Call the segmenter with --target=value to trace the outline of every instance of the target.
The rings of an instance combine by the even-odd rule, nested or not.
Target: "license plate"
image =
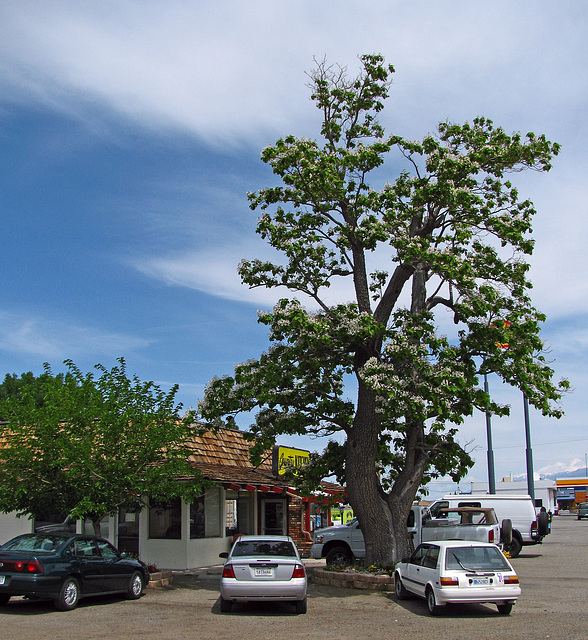
[[[272,577],[273,575],[273,569],[269,568],[255,568],[254,571],[254,576],[257,577]]]
[[[482,586],[489,585],[489,578],[474,578],[472,584],[475,586]]]
[[[6,576],[2,575],[0,575],[0,585],[6,584],[5,583]]]

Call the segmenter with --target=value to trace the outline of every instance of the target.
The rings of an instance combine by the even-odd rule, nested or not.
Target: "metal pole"
[[[488,450],[487,453],[488,472],[489,490],[489,494],[496,494],[494,462],[494,457],[492,444],[491,423],[491,415],[488,410],[486,413],[487,441]],[[487,375],[484,373],[484,390],[489,396],[489,389]]]
[[[529,409],[528,401],[525,394],[523,393],[524,412],[526,440],[526,453],[527,475],[528,492],[534,503],[535,499],[534,481],[533,462],[530,430]]]

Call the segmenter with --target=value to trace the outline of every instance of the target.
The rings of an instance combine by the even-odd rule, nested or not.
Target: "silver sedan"
[[[220,557],[226,558],[221,581],[221,612],[230,612],[234,603],[292,601],[297,613],[307,613],[307,581],[306,572],[295,545],[289,536],[242,536],[237,539],[229,553],[221,553]]]

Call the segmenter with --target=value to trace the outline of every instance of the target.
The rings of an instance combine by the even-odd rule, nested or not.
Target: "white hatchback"
[[[453,540],[451,541],[433,541],[421,544],[410,557],[405,559],[396,566],[394,575],[396,595],[398,599],[404,599],[412,594],[425,598],[429,612],[436,616],[447,603],[495,603],[500,614],[509,614],[521,591],[518,578],[512,566],[497,546],[492,544]]]
[[[297,613],[307,613],[307,580],[305,568],[292,539],[287,536],[242,536],[237,539],[229,553],[221,553],[221,557],[226,558],[221,580],[221,599],[220,604],[222,612],[230,612],[234,603],[281,601],[291,601],[294,605]]]

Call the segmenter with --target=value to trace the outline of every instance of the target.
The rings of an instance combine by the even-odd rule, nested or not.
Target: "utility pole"
[[[487,441],[488,452],[487,450],[488,475],[489,489],[489,494],[495,494],[496,492],[495,480],[494,459],[491,428],[491,414],[487,410],[486,415]],[[489,390],[487,374],[484,374],[484,390],[489,396]]]
[[[531,443],[530,425],[529,416],[529,407],[526,395],[523,392],[524,415],[525,423],[526,445],[527,480],[528,492],[534,504],[535,500],[534,479],[533,462]]]

